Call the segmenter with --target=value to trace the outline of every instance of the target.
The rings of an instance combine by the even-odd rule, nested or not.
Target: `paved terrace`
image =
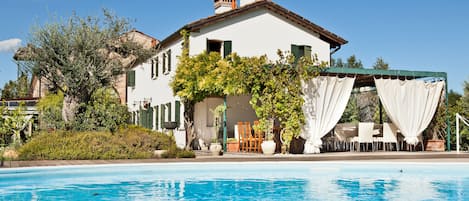
[[[244,162],[267,161],[381,161],[418,162],[429,162],[433,163],[448,162],[460,162],[469,163],[469,152],[460,152],[459,154],[455,152],[365,152],[346,152],[326,153],[311,155],[287,155],[279,154],[268,156],[262,154],[242,153],[227,153],[222,156],[211,156],[211,154],[207,152],[196,152],[197,157],[192,159],[151,159],[129,160],[55,160],[33,161],[5,161],[3,168],[16,167],[54,166],[77,165],[88,165],[111,164],[145,163],[169,163],[192,162]]]

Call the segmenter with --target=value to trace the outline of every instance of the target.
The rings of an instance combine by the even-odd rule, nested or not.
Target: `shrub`
[[[170,147],[169,148],[166,152],[161,155],[162,158],[194,158],[196,157],[194,152],[192,151],[187,150],[183,150],[178,148],[174,145]]]
[[[26,144],[19,149],[20,154],[19,157],[22,160],[81,160],[104,159],[140,159],[151,158],[154,150],[161,150],[176,146],[174,140],[169,136],[163,133],[153,132],[146,129],[134,127],[120,129],[113,134],[108,131],[72,132],[74,131],[56,131],[51,133],[43,132],[39,134]]]
[[[183,150],[181,151],[178,153],[177,153],[176,157],[179,158],[195,158],[195,153],[192,151],[187,150]]]
[[[126,106],[121,104],[119,97],[116,92],[112,89],[106,88],[96,90],[93,94],[90,101],[81,105],[78,110],[75,121],[73,122],[72,127],[74,130],[81,131],[89,131],[93,130],[100,131],[109,131],[114,132],[120,127],[118,126],[124,125],[129,121],[130,115]]]
[[[40,99],[36,106],[39,113],[39,120],[40,124],[39,125],[40,129],[48,130],[49,129],[55,130],[58,129],[64,129],[65,124],[62,118],[62,113],[63,97],[64,99],[63,93],[56,93],[58,94],[51,93]]]

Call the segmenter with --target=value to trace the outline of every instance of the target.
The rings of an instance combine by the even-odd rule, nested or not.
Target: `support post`
[[[224,100],[224,104],[225,110],[223,112],[223,151],[226,152],[227,152],[227,145],[226,147],[227,143],[227,113],[226,115],[227,107],[227,99],[225,95]]]
[[[456,148],[458,155],[460,150],[459,137],[459,123],[460,117],[458,113],[456,113]]]
[[[446,138],[447,146],[447,150],[448,152],[451,151],[450,143],[451,137],[450,120],[448,109],[449,105],[448,96],[448,79],[446,74],[445,79],[445,99],[446,111],[446,115],[447,133],[447,140]]]

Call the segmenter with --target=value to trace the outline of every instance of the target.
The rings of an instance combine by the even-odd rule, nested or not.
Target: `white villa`
[[[127,104],[133,115],[134,124],[139,124],[151,129],[161,131],[174,128],[175,141],[179,147],[184,147],[186,143],[185,132],[183,122],[183,108],[179,98],[173,94],[169,84],[175,74],[179,56],[182,50],[182,37],[179,32],[184,29],[190,31],[190,44],[189,55],[195,55],[204,51],[213,52],[218,52],[223,56],[235,52],[241,56],[255,56],[266,55],[271,60],[277,60],[277,50],[291,51],[298,56],[309,54],[317,54],[319,61],[329,62],[331,55],[348,42],[342,38],[269,0],[240,0],[239,6],[235,0],[214,0],[215,15],[185,25],[157,45],[157,54],[146,62],[132,68],[127,75]],[[214,134],[212,109],[223,103],[223,99],[219,97],[213,97],[196,104],[194,126],[199,137],[208,143]],[[248,96],[228,96],[227,101],[228,108],[227,119],[228,136],[232,137],[234,133],[234,125],[239,121],[253,121],[257,119],[255,114],[250,105]]]

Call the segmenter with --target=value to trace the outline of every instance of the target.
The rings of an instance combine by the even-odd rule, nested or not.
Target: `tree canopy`
[[[22,72],[20,76],[16,81],[10,81],[6,83],[1,91],[1,99],[11,99],[24,98],[29,96],[29,88],[30,80],[27,74],[23,72]]]
[[[82,18],[75,14],[65,21],[63,20],[51,22],[39,27],[34,27],[29,41],[28,52],[23,63],[24,68],[32,71],[34,75],[44,78],[49,81],[52,85],[64,94],[64,102],[62,112],[62,117],[67,124],[73,121],[77,113],[79,104],[90,101],[93,92],[100,88],[112,86],[117,76],[123,73],[124,67],[146,60],[151,55],[152,51],[144,49],[140,45],[125,37],[125,33],[130,30],[130,25],[127,19],[117,17],[104,9],[103,17],[86,17]]]
[[[375,69],[388,70],[389,68],[389,64],[384,61],[382,57],[378,57],[376,61],[373,66],[373,69]]]

